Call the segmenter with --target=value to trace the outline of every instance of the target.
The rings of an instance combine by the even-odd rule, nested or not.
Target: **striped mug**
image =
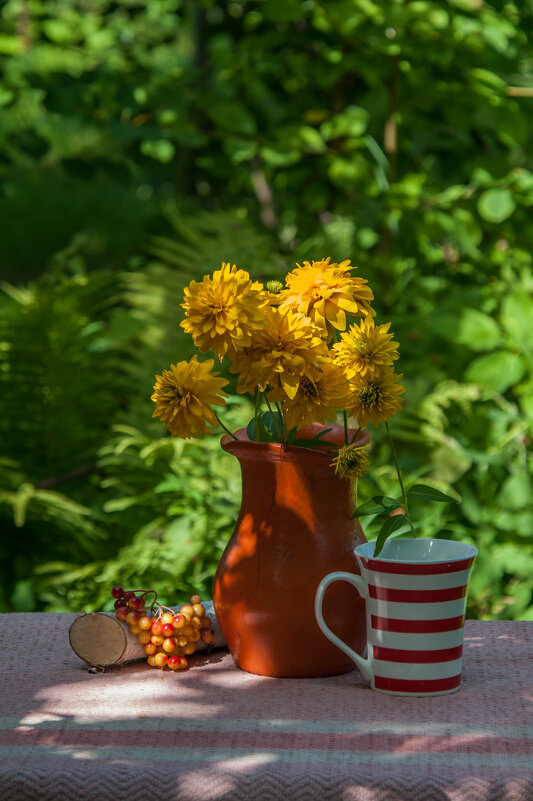
[[[394,695],[431,696],[455,692],[460,688],[466,599],[469,577],[478,550],[473,546],[448,540],[418,539],[387,540],[378,558],[373,558],[375,543],[365,543],[354,549],[362,576],[344,572],[331,572],[319,584],[315,600],[315,613],[318,624],[324,634],[353,660],[373,690]],[[353,584],[366,602],[368,653],[366,659],[357,654],[328,628],[322,614],[323,597],[328,586],[339,579]]]

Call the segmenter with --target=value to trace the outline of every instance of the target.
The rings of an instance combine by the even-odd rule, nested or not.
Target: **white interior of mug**
[[[470,558],[478,555],[478,549],[471,545],[450,540],[432,539],[415,539],[400,538],[387,540],[377,559],[385,561],[398,561],[414,563],[419,562],[444,562]],[[359,557],[373,558],[376,542],[369,542],[359,545],[354,551]]]

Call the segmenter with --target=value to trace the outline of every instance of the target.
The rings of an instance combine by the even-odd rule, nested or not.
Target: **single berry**
[[[162,667],[167,664],[168,658],[167,654],[163,652],[159,652],[154,657],[156,665]]]
[[[199,604],[201,603],[201,599],[199,595],[195,594],[190,597],[189,602],[192,605]]]
[[[186,618],[182,615],[178,614],[174,616],[172,623],[173,628],[177,630],[181,629],[185,626],[186,622]]]
[[[158,621],[153,621],[151,625],[151,630],[152,634],[156,635],[160,635],[162,630],[162,626],[160,622]]]
[[[119,599],[123,597],[124,596],[124,592],[123,588],[119,585],[117,585],[112,588],[111,592],[111,596],[117,599]]]
[[[126,606],[122,606],[116,609],[116,616],[120,621],[125,622],[128,614],[129,614],[130,610]]]
[[[114,603],[114,606],[115,610],[124,606],[126,604],[125,603],[123,598],[119,598],[121,599],[117,599]]]
[[[162,646],[163,650],[167,653],[172,653],[175,649],[177,644],[175,639],[171,637],[167,637],[162,644]]]
[[[174,670],[179,669],[181,665],[181,659],[183,659],[179,656],[175,655],[174,656],[170,656],[167,663],[169,668],[173,669]]]
[[[140,628],[147,631],[151,629],[152,623],[152,619],[151,617],[147,615],[143,615],[139,620],[138,624]]]
[[[144,650],[147,655],[151,655],[155,654],[157,650],[157,646],[150,642],[144,645]]]
[[[172,624],[170,623],[166,623],[162,625],[161,632],[165,637],[169,637],[173,635],[174,633],[174,628]]]
[[[212,643],[214,637],[213,633],[209,630],[203,630],[201,633],[201,639],[204,643],[208,645]]]
[[[130,626],[135,625],[137,624],[141,616],[139,612],[131,610],[127,613],[126,617],[126,621]]]
[[[172,624],[173,619],[174,615],[170,613],[165,613],[161,616],[160,620],[162,624]]]

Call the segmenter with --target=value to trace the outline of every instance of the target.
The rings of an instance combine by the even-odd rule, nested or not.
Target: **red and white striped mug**
[[[374,690],[395,695],[432,696],[456,692],[461,685],[463,638],[467,590],[472,566],[479,551],[471,545],[447,540],[419,539],[394,539],[386,542],[379,556],[374,559],[375,542],[365,543],[354,549],[362,576],[344,572],[329,573],[319,584],[315,600],[315,612],[318,624],[325,635],[351,658]],[[328,628],[322,614],[323,597],[328,586],[339,579],[353,584],[366,602],[368,654],[366,659],[355,652]]]

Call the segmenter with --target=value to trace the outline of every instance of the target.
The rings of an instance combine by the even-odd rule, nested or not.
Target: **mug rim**
[[[442,564],[474,558],[478,555],[479,551],[476,547],[468,543],[460,542],[454,540],[429,538],[407,538],[399,537],[392,540],[393,543],[410,542],[441,543],[453,545],[464,549],[464,553],[460,555],[437,559],[424,558],[422,559],[399,559],[396,557],[383,557],[380,553],[377,557],[370,553],[360,551],[371,546],[375,547],[376,541],[362,543],[354,548],[355,556],[378,561],[385,563],[396,563],[399,561],[403,564],[421,565],[424,564]]]

